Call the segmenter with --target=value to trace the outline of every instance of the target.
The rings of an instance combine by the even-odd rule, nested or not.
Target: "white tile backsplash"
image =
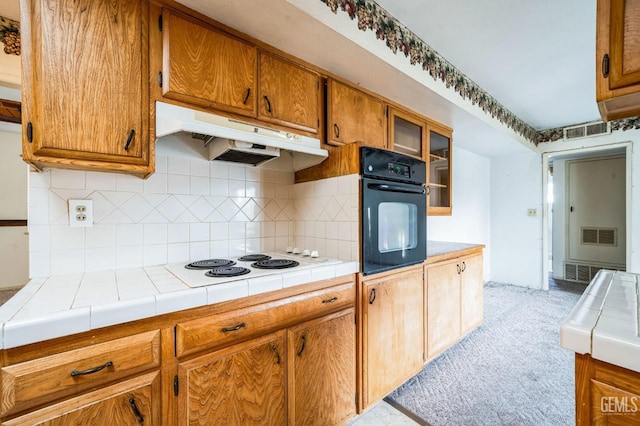
[[[249,167],[199,159],[158,155],[156,159],[156,173],[146,180],[126,175],[56,169],[30,173],[29,221],[30,227],[30,275],[34,277],[146,266],[215,257],[237,256],[250,252],[282,250],[289,246],[318,250],[323,255],[349,260],[358,260],[358,175],[353,175],[293,185],[294,173]],[[94,226],[86,228],[70,228],[68,224],[68,199],[90,199],[94,201]]]

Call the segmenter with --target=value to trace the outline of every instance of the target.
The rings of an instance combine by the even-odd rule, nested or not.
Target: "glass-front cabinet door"
[[[452,131],[443,127],[435,126],[430,123],[428,127],[428,135],[429,157],[427,161],[427,170],[428,180],[427,184],[429,188],[427,200],[428,208],[428,215],[450,215],[452,210],[451,189],[451,149]]]
[[[399,110],[389,108],[389,117],[390,149],[396,152],[417,157],[425,161],[424,154],[426,151],[426,121],[418,118]]]

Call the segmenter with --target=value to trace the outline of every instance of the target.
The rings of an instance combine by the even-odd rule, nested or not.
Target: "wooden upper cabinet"
[[[317,73],[265,52],[259,52],[259,80],[258,119],[279,124],[317,134],[320,124],[320,81]]]
[[[393,108],[389,108],[389,148],[392,150],[402,154],[414,156],[427,161],[425,154],[426,150],[426,121],[405,112]]]
[[[640,115],[640,0],[598,0],[597,5],[596,80],[596,97],[602,118],[606,121]]]
[[[327,84],[327,144],[338,146],[355,142],[363,142],[368,146],[383,148],[386,146],[385,136],[386,130],[386,105],[380,100],[342,83],[330,79]]]
[[[153,150],[150,144],[150,134],[148,54],[148,1],[116,1],[81,0],[70,2],[58,0],[21,0],[22,52],[23,85],[22,89],[23,135],[23,158],[37,167],[49,166],[127,172],[145,176],[153,171]]]
[[[163,57],[162,84],[162,93],[164,97],[197,105],[251,116],[255,116],[256,111],[257,51],[254,46],[209,25],[165,7],[162,11],[162,53]]]
[[[429,124],[427,128],[428,144],[427,175],[427,185],[429,189],[427,197],[427,215],[451,215],[452,211],[452,159],[451,154],[452,134],[451,130],[442,127]]]

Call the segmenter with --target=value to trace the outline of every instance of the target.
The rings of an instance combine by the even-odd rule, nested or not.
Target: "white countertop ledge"
[[[323,265],[299,271],[276,271],[272,274],[254,278],[207,286],[191,288],[172,274],[163,265],[123,270],[114,270],[31,279],[17,294],[0,307],[0,322],[1,330],[0,349],[7,349],[154,316],[231,300],[321,280],[357,273],[359,269],[359,262],[343,262],[332,265]]]
[[[639,307],[640,292],[639,275],[620,271],[600,270],[592,280],[560,329],[560,343],[562,347],[580,354],[590,354],[593,358],[640,373],[640,339],[638,325],[640,316]]]

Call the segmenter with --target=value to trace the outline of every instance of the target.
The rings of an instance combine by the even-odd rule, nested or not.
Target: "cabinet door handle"
[[[334,125],[333,125],[335,137],[338,138],[340,137],[340,131],[339,127],[335,122]]]
[[[325,304],[332,303],[338,300],[338,297],[333,297],[333,298],[322,300],[322,303]]]
[[[462,270],[460,264],[456,264],[457,272],[457,274],[461,274]]]
[[[269,99],[265,94],[264,97],[263,97],[267,104],[267,110],[269,113],[273,113],[272,112],[271,104]]]
[[[602,63],[602,72],[603,78],[608,78],[609,72],[609,68],[610,62],[608,53],[603,56]]]
[[[144,423],[144,419],[139,410],[133,397],[130,397],[129,400],[130,405],[134,415],[136,419],[139,423]]]
[[[371,291],[369,299],[369,304],[373,304],[376,298],[376,290],[374,287]]]
[[[126,141],[124,146],[124,150],[127,151],[128,151],[129,148],[131,143],[132,142],[135,135],[135,130],[133,129],[131,129],[129,133]]]
[[[33,127],[32,122],[28,122],[27,124],[26,133],[28,142],[31,143],[33,142]]]
[[[72,377],[83,375],[87,375],[95,373],[100,371],[108,367],[114,366],[112,361],[109,361],[104,364],[100,366],[89,369],[84,371],[74,370],[70,373]]]
[[[280,364],[281,360],[277,346],[274,343],[273,345],[272,343],[271,348],[274,352],[276,356],[276,363],[279,364]]]
[[[245,96],[243,100],[243,104],[246,105],[249,98],[251,92],[251,88],[247,88],[247,90]]]
[[[225,327],[220,330],[225,333],[228,332],[237,331],[245,327],[245,323],[241,323],[233,327]]]
[[[305,348],[306,342],[306,338],[303,334],[303,336],[301,336],[302,345],[300,349],[297,353],[297,355],[299,358],[302,354]]]
[[[466,269],[466,263],[464,260],[462,263],[462,271],[463,273]]]

